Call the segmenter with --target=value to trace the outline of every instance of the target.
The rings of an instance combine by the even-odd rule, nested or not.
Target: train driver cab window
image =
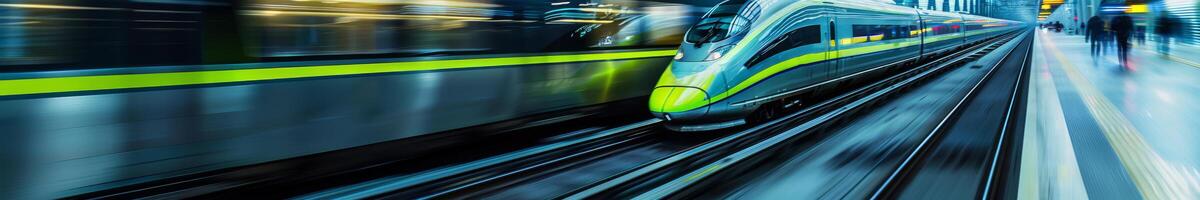
[[[699,44],[718,42],[730,37],[743,33],[750,27],[751,19],[755,17],[759,12],[757,8],[746,9],[747,0],[727,0],[716,7],[699,20],[698,24],[688,31],[685,42]]]
[[[822,39],[821,34],[821,29],[819,25],[810,25],[793,30],[781,36],[774,40],[766,46],[746,63],[746,67],[751,67],[760,63],[771,57],[789,50],[807,45],[817,44],[821,44]],[[798,54],[796,55],[790,55],[786,57],[798,57],[802,55]]]

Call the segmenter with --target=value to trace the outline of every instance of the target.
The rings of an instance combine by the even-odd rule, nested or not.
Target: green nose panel
[[[675,87],[660,87],[653,90],[650,98],[649,107],[652,112],[664,112],[665,105],[674,91]]]
[[[689,111],[703,107],[709,103],[707,95],[703,90],[689,87],[660,87],[655,89],[651,95],[651,102],[650,107],[652,111],[665,113]]]

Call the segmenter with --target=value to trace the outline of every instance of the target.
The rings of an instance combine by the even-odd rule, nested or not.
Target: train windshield
[[[713,10],[701,19],[699,23],[691,29],[687,35],[686,41],[690,43],[702,44],[721,41],[729,37],[745,32],[749,26],[751,17],[744,11],[747,4],[747,0],[728,0],[713,8]]]

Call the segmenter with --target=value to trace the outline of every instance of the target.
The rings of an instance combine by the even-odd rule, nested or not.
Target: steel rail
[[[650,119],[633,123],[602,131],[598,133],[585,137],[563,142],[530,148],[459,165],[451,166],[410,175],[398,176],[377,179],[356,185],[333,189],[296,197],[295,199],[357,199],[383,195],[395,191],[402,190],[466,175],[506,164],[511,164],[556,152],[590,144],[603,143],[607,140],[620,139],[620,135],[626,135],[632,131],[662,123],[660,119]],[[551,162],[564,160],[562,158],[549,160]],[[535,165],[546,163],[531,163]],[[627,141],[619,140],[614,142]]]
[[[1006,138],[1010,130],[1010,123],[1013,122],[1013,116],[1014,110],[1017,103],[1017,98],[1024,80],[1026,69],[1031,66],[1026,65],[1032,55],[1032,42],[1030,42],[1025,56],[1022,60],[1020,70],[1017,75],[1017,80],[1014,86],[1005,116],[1005,120],[1002,126],[991,163],[981,198],[982,200],[986,200],[990,199],[997,169]]]

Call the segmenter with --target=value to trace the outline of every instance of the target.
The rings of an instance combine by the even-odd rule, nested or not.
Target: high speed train
[[[710,9],[686,34],[684,41],[673,61],[657,83],[650,97],[649,108],[656,117],[665,120],[668,128],[678,131],[704,131],[726,128],[771,118],[782,108],[800,104],[804,97],[837,89],[839,85],[867,79],[927,58],[935,57],[1022,27],[1023,23],[956,13],[922,10],[872,1],[852,0],[727,0]]]

